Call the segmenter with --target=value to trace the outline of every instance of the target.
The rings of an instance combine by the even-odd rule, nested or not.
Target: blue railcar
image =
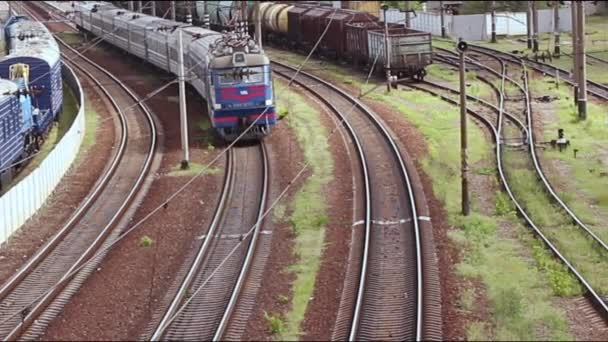
[[[207,102],[208,112],[212,126],[220,136],[229,141],[233,140],[242,135],[246,129],[252,126],[243,137],[247,139],[260,139],[269,134],[276,122],[270,62],[262,50],[248,37],[222,33],[169,20],[120,9],[106,2],[78,2],[74,4],[75,20],[79,27],[132,54],[166,71],[177,74],[178,31],[182,29],[185,71],[187,80]]]
[[[26,65],[28,69],[27,74],[17,76],[25,77],[31,96],[33,106],[38,109],[34,114],[33,127],[34,133],[40,136],[47,132],[53,120],[57,118],[62,109],[63,97],[61,70],[61,64],[59,48],[55,40],[44,24],[34,21],[22,16],[16,16],[9,19],[5,28],[6,40],[9,50],[9,54],[0,60],[0,77],[13,79],[16,75],[11,75],[11,66],[20,65]]]
[[[32,133],[33,123],[31,101],[30,97],[27,93],[25,83],[22,79],[14,81],[0,79],[0,191],[10,180],[14,166],[18,163],[31,152],[34,146],[33,131]]]

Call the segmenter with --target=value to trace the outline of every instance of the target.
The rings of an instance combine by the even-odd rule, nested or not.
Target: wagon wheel
[[[426,75],[427,74],[425,69],[421,69],[415,73],[413,78],[417,81],[421,81],[420,82],[424,80],[424,78]]]

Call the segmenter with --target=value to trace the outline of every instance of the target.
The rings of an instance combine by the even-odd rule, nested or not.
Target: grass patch
[[[189,162],[189,168],[184,170],[181,169],[181,164],[176,164],[178,165],[173,166],[167,174],[168,176],[173,177],[193,176],[197,175],[201,173],[204,175],[213,175],[217,174],[224,169],[221,167],[213,167],[209,168],[205,165],[193,162]]]
[[[563,152],[549,148],[543,152],[543,158],[558,160],[567,166],[571,175],[570,181],[576,190],[576,195],[565,193],[560,194],[564,200],[587,224],[591,225],[593,229],[604,241],[608,241],[608,230],[601,224],[602,220],[595,217],[589,208],[591,204],[608,218],[608,187],[598,185],[608,183],[608,147],[608,105],[588,102],[588,118],[584,121],[579,121],[577,108],[573,103],[569,88],[563,87],[556,89],[551,78],[546,77],[542,79],[536,79],[531,82],[531,87],[534,93],[558,97],[552,104],[556,119],[544,125],[544,133],[545,141],[555,139],[559,128],[564,129],[566,136],[570,141],[571,147]],[[578,150],[576,157],[572,151]]]
[[[281,316],[276,314],[265,312],[264,314],[264,318],[267,324],[268,328],[269,331],[274,335],[278,335],[278,337],[281,337],[284,331],[285,325]]]
[[[328,216],[325,189],[333,178],[333,160],[327,140],[328,132],[322,124],[318,112],[306,103],[303,97],[296,93],[289,91],[282,82],[275,82],[279,113],[282,108],[289,108],[289,114],[286,118],[286,122],[294,131],[299,144],[303,151],[305,160],[309,163],[312,173],[289,205],[291,212],[289,220],[295,234],[295,252],[297,256],[297,262],[289,267],[289,271],[294,273],[296,278],[292,286],[293,293],[291,309],[285,316],[286,325],[283,337],[287,340],[296,340],[300,335],[300,325],[303,320],[309,300],[313,292],[317,273],[319,268]]]
[[[532,219],[557,246],[560,251],[565,255],[600,293],[608,293],[608,269],[604,267],[607,255],[597,249],[594,245],[581,231],[578,227],[573,225],[568,217],[550,201],[548,196],[538,180],[535,174],[530,168],[527,158],[520,152],[506,150],[504,154],[509,177],[513,191]],[[554,288],[561,286],[558,284],[551,284]],[[561,279],[553,278],[551,280],[561,281]],[[572,291],[564,291],[569,293]]]
[[[551,270],[569,276],[544,248],[540,248],[538,255],[522,255],[522,250],[529,250],[536,241],[527,228],[522,226],[504,197],[495,202],[497,216],[485,216],[477,212],[479,205],[472,204],[473,215],[467,218],[459,216],[460,207],[459,118],[458,108],[449,105],[423,92],[398,90],[386,95],[382,86],[370,93],[367,98],[390,105],[415,125],[426,138],[429,152],[422,162],[425,173],[432,178],[435,196],[441,200],[447,210],[450,222],[458,228],[450,232],[450,237],[463,248],[464,259],[458,267],[459,273],[463,276],[479,279],[483,282],[489,302],[489,315],[484,322],[468,322],[466,328],[468,340],[489,340],[493,339],[518,340],[571,340],[564,311],[552,304],[555,289],[550,283],[560,283],[550,279]],[[478,161],[490,157],[492,150],[485,140],[482,131],[471,122],[469,133],[469,153],[470,165],[475,165]],[[334,71],[326,69],[314,72],[321,76],[327,76],[340,80],[353,72],[346,69]],[[465,310],[473,307],[473,293],[465,291],[458,304]],[[515,237],[505,238],[499,227],[504,223],[512,225],[517,233]],[[355,83],[364,92],[370,90],[374,85],[363,85],[363,80],[360,76]],[[472,171],[481,174],[494,172],[488,168]],[[453,46],[448,40],[435,45]],[[290,54],[282,53],[280,58],[288,58]],[[442,70],[432,68],[431,75]],[[493,173],[486,176],[493,178]]]
[[[139,245],[141,247],[150,247],[154,244],[154,240],[150,237],[146,235],[145,235],[140,238]]]
[[[608,16],[588,16],[586,19],[586,52],[601,58],[606,56],[606,44],[608,44]],[[523,55],[533,56],[532,50],[528,49],[526,41],[519,41],[526,36],[511,36],[513,37],[499,38],[497,43],[481,42],[476,42],[477,44],[507,52],[518,51],[522,51]],[[571,69],[573,65],[572,55],[572,38],[570,33],[562,33],[560,47],[562,54],[559,58],[554,58],[551,62],[547,61],[548,63],[567,70]],[[598,82],[606,84],[608,77],[608,69],[604,63],[596,62],[587,58],[587,65],[588,79]],[[554,46],[553,33],[541,33],[539,36],[539,50],[553,52]],[[445,44],[444,39],[439,44],[439,40],[433,39],[433,45]]]

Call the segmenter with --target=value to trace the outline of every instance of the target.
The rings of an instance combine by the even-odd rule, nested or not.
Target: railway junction
[[[608,9],[605,1],[324,1],[288,2],[202,1],[0,1],[2,48],[0,59],[0,334],[4,340],[608,340],[608,133]]]

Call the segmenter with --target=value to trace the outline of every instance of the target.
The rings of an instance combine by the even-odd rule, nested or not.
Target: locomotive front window
[[[224,69],[216,70],[216,74],[220,85],[232,85],[240,83],[260,83],[264,81],[264,70],[262,66],[258,67],[251,67],[228,69]]]

